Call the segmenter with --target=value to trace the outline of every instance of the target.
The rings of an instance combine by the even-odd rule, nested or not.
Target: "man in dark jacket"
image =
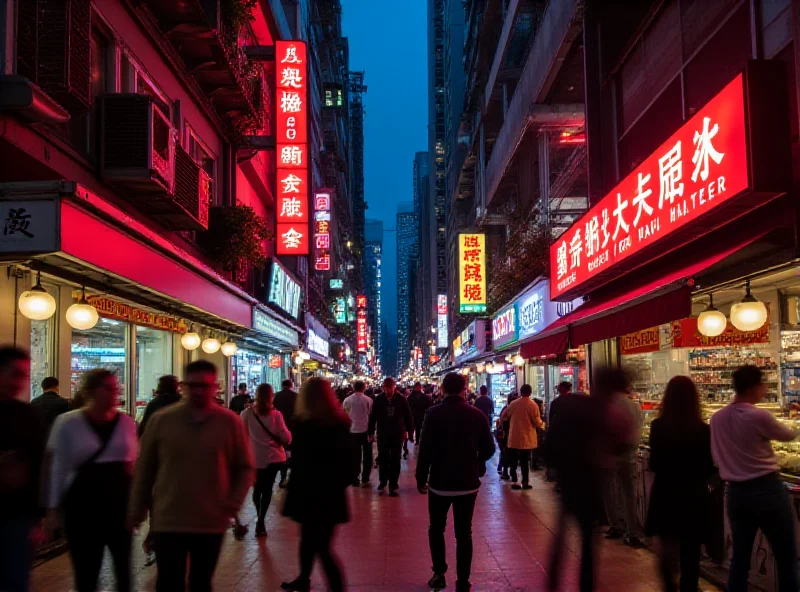
[[[474,406],[482,412],[491,423],[491,419],[494,412],[494,403],[488,394],[488,389],[486,385],[482,385],[479,390],[480,394],[474,402]]]
[[[295,421],[294,423],[297,394],[293,389],[293,383],[291,379],[287,379],[282,382],[282,390],[275,394],[273,404],[276,409],[281,412],[285,423],[290,432],[294,435],[294,431]],[[287,460],[280,470],[280,477],[279,488],[284,489],[287,483],[287,473],[291,461]]]
[[[246,383],[243,382],[238,385],[238,392],[231,400],[229,406],[230,410],[239,415],[250,405],[252,405],[252,399],[248,393]]]
[[[408,402],[411,412],[414,424],[414,441],[419,448],[419,440],[425,415],[427,411],[433,404],[431,397],[423,393],[421,382],[416,382],[412,391],[408,398]]]
[[[138,430],[139,437],[142,438],[147,423],[155,412],[174,403],[178,402],[181,398],[178,389],[178,380],[175,376],[169,375],[159,377],[155,396],[147,405],[140,424]]]
[[[56,418],[60,415],[69,411],[70,409],[69,401],[63,398],[59,394],[59,382],[57,378],[53,377],[46,377],[41,384],[43,393],[31,401],[31,407],[40,413],[45,427],[46,433],[49,433],[51,427]]]
[[[471,526],[474,508],[480,484],[480,478],[485,472],[485,462],[494,455],[495,448],[489,425],[483,414],[465,401],[466,381],[461,374],[451,373],[445,376],[442,385],[445,395],[443,402],[429,410],[423,428],[416,472],[418,491],[423,494],[430,492],[428,501],[430,521],[429,538],[434,574],[428,584],[432,589],[443,589],[446,585],[445,574],[446,570],[444,533],[449,507],[453,505],[453,517],[457,548],[457,591],[468,591],[473,550]]]
[[[385,378],[383,385],[384,392],[375,399],[370,417],[369,428],[369,434],[374,437],[377,427],[379,464],[379,481],[378,491],[383,492],[388,482],[391,497],[398,497],[402,445],[408,438],[409,431],[413,429],[413,422],[407,400],[401,395],[396,394],[394,378]]]

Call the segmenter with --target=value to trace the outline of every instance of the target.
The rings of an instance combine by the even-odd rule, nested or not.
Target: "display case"
[[[754,365],[760,368],[764,374],[763,380],[767,387],[766,402],[779,402],[780,394],[778,364],[775,354],[767,349],[752,347],[736,347],[734,348],[692,348],[688,351],[690,376],[697,386],[702,402],[727,404],[734,396],[732,377],[733,372],[742,365]]]

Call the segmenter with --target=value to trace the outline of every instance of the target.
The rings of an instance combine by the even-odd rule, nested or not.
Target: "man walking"
[[[538,446],[537,430],[543,426],[538,405],[531,399],[532,389],[530,385],[526,384],[520,388],[520,397],[510,404],[503,413],[500,419],[509,421],[509,432],[507,444],[510,458],[511,470],[512,490],[530,490],[529,477],[531,454]],[[521,487],[517,482],[517,465],[521,465],[522,481]]]
[[[450,373],[442,380],[445,397],[441,404],[429,410],[424,425],[419,449],[416,477],[419,493],[429,493],[429,541],[434,573],[428,584],[433,590],[446,588],[445,574],[447,570],[444,533],[449,509],[452,505],[457,549],[457,591],[468,591],[473,550],[471,525],[481,477],[485,474],[485,462],[494,455],[495,448],[488,422],[483,414],[465,401],[466,381],[460,374]]]
[[[374,437],[377,427],[379,466],[379,481],[378,491],[382,493],[388,483],[390,497],[398,497],[402,445],[408,438],[408,431],[414,427],[407,401],[402,395],[398,395],[395,390],[395,382],[393,378],[389,377],[384,380],[383,387],[383,393],[375,399],[370,417],[369,428],[369,435]]]
[[[178,389],[179,385],[177,377],[170,375],[163,375],[158,380],[156,394],[146,407],[140,425],[139,423],[138,434],[140,439],[142,438],[147,424],[155,412],[163,408],[178,402],[181,400],[180,394]]]
[[[419,439],[421,434],[423,422],[427,411],[433,404],[431,397],[424,393],[421,382],[416,382],[412,391],[408,398],[408,402],[411,412],[414,424],[414,439],[417,449],[420,444]]]
[[[248,407],[252,405],[252,399],[248,393],[247,384],[243,382],[238,385],[238,393],[231,399],[229,409],[238,415],[239,415]]]
[[[151,530],[154,536],[158,574],[156,592],[172,592],[186,589],[187,556],[189,560],[189,590],[211,590],[211,583],[225,532],[237,514],[254,480],[254,466],[251,450],[240,419],[236,414],[215,404],[214,400],[218,387],[216,367],[210,361],[198,360],[188,365],[186,371],[187,401],[170,406],[153,416],[147,424],[135,473],[128,518],[132,526],[142,524],[149,510]]]
[[[369,420],[373,404],[372,400],[364,393],[366,384],[362,381],[355,381],[353,385],[354,392],[343,401],[343,408],[350,418],[351,423],[350,430],[354,443],[354,468],[352,484],[356,488],[359,484],[359,471],[361,475],[360,482],[362,487],[368,487],[372,466],[372,439],[369,434]]]
[[[787,442],[795,439],[799,434],[781,425],[770,412],[754,406],[766,396],[766,386],[763,382],[761,370],[755,366],[742,366],[732,374],[735,397],[729,405],[712,415],[710,422],[712,454],[722,479],[728,482],[726,504],[732,532],[733,552],[727,587],[728,592],[743,592],[747,590],[753,542],[759,529],[764,533],[775,556],[780,592],[800,590],[797,572],[798,565],[794,528],[795,520],[790,498],[779,476],[779,468],[770,440]]]
[[[55,377],[46,377],[41,384],[43,393],[31,400],[31,406],[41,414],[45,427],[48,434],[53,423],[58,416],[69,411],[70,409],[69,401],[59,395],[59,380]]]
[[[297,393],[293,389],[293,383],[291,379],[285,379],[282,383],[282,390],[275,394],[273,405],[283,416],[284,422],[294,438],[295,413],[297,397]],[[286,488],[288,468],[290,467],[291,459],[290,454],[287,454],[287,461],[281,469],[279,487],[280,489]],[[287,453],[290,448],[287,447]]]
[[[494,412],[494,403],[488,394],[488,389],[486,385],[482,385],[479,390],[479,395],[475,401],[474,406],[482,412],[487,418],[490,423]]]

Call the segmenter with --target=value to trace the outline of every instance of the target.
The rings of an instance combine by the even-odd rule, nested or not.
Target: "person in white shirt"
[[[776,559],[780,592],[796,592],[799,588],[797,570],[797,557],[794,527],[795,520],[789,496],[779,476],[779,468],[770,440],[791,441],[797,437],[797,433],[782,426],[769,411],[755,407],[766,395],[766,387],[763,383],[761,370],[755,366],[742,366],[733,373],[733,384],[736,396],[729,405],[712,415],[710,422],[712,454],[722,479],[728,482],[726,504],[732,532],[733,552],[727,590],[731,592],[746,592],[753,544],[757,532],[760,528],[768,540]]]
[[[373,459],[372,454],[372,439],[369,435],[369,420],[373,403],[372,399],[365,394],[366,384],[362,381],[354,381],[354,393],[346,398],[343,403],[343,408],[350,418],[351,422],[350,430],[354,443],[355,457],[352,484],[356,488],[359,484],[359,471],[361,487],[369,487]]]
[[[273,488],[276,477],[287,462],[285,447],[291,444],[292,437],[281,412],[274,408],[274,391],[272,385],[262,384],[256,390],[255,405],[244,410],[241,414],[246,434],[252,446],[257,475],[253,493],[253,500],[257,512],[256,537],[266,537],[265,517],[271,501]]]

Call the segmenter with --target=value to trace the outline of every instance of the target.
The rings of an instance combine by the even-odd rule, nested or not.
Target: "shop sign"
[[[477,320],[470,323],[453,344],[453,349],[454,361],[483,352],[486,348],[486,328],[484,320]],[[455,343],[458,342],[458,347]]]
[[[60,223],[59,208],[59,202],[54,199],[31,199],[29,200],[0,201],[0,223],[2,223],[2,232],[0,232],[0,253],[23,253],[30,254],[54,252],[59,250]]]
[[[334,316],[336,324],[345,324],[347,321],[347,313],[345,301],[345,297],[336,297],[334,305]]]
[[[446,294],[439,294],[437,297],[437,348],[447,348],[448,344],[448,300]]]
[[[315,270],[320,271],[329,271],[331,268],[331,257],[330,253],[331,245],[331,203],[333,192],[331,189],[322,189],[315,193],[314,200],[314,236],[315,246],[314,250]]]
[[[512,304],[504,309],[492,318],[492,343],[495,348],[510,344],[517,341],[518,337],[517,310],[516,304]]]
[[[458,234],[459,246],[459,313],[482,313],[486,311],[486,291],[485,234]]]
[[[366,308],[367,306],[367,297],[364,295],[358,295],[356,299],[356,308]]]
[[[490,367],[486,367],[486,373],[490,375],[497,375],[506,373],[513,372],[513,366],[504,362],[499,363],[495,363]]]
[[[254,329],[264,334],[286,343],[294,347],[299,347],[299,339],[297,331],[274,319],[254,306],[253,311],[253,319],[252,324]]]
[[[755,331],[744,332],[737,329],[728,321],[725,331],[721,335],[714,337],[708,337],[703,335],[698,331],[696,318],[683,319],[672,323],[673,347],[677,348],[690,347],[706,348],[711,347],[722,347],[743,346],[761,344],[768,344],[770,340],[770,314],[761,328]],[[767,308],[769,313],[769,304]]]
[[[440,357],[437,355],[430,355],[429,358],[429,365],[433,365],[439,362],[440,361]]]
[[[277,40],[276,45],[276,88],[277,116],[276,120],[277,220],[276,230],[278,255],[309,255],[309,250],[309,203],[309,177],[307,115],[307,48],[305,42],[296,40],[283,41]]]
[[[582,303],[582,299],[578,298],[570,302],[553,302],[550,298],[549,280],[542,280],[516,300],[518,338],[522,340],[537,334],[544,330],[559,318],[574,309]]]
[[[566,232],[550,247],[551,296],[554,300],[570,294],[596,276],[602,274],[643,249],[657,244],[749,188],[749,170],[745,112],[744,77],[740,74]]]
[[[272,355],[269,359],[269,368],[278,369],[282,367],[283,360],[281,355]]]
[[[329,280],[329,288],[335,290],[339,290],[343,289],[343,279],[333,278]]]
[[[625,355],[643,353],[658,352],[661,348],[661,333],[660,326],[656,326],[629,334],[623,335],[620,339],[620,354]]]
[[[294,318],[298,318],[299,314],[300,303],[301,287],[276,260],[272,260],[272,266],[270,288],[268,302],[276,306]]]
[[[356,325],[357,331],[357,353],[366,353],[368,348],[367,329],[367,315],[366,310],[362,308],[357,311],[357,321]]]
[[[309,328],[307,336],[307,347],[309,351],[324,357],[329,357],[330,349],[329,341],[323,336],[317,333],[313,328]]]
[[[109,298],[97,296],[90,296],[86,300],[96,308],[99,315],[106,318],[121,320],[158,329],[184,333],[188,330],[186,323],[183,319],[144,310],[135,307]]]

